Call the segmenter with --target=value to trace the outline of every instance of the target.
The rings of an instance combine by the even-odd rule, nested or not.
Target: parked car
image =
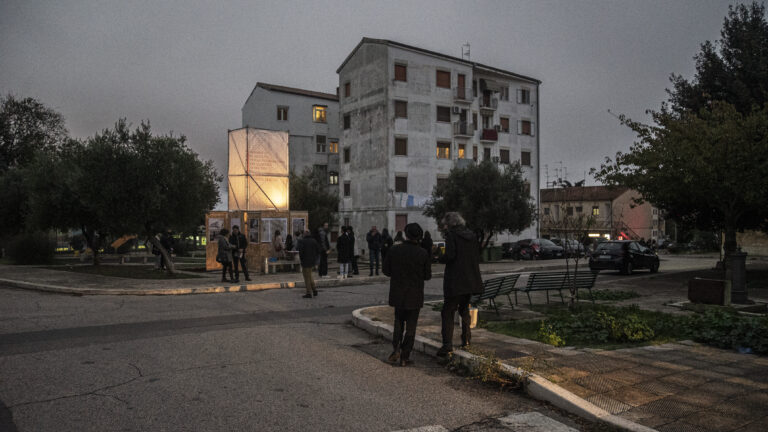
[[[548,239],[539,238],[537,239],[530,239],[522,240],[518,242],[520,249],[519,253],[522,259],[537,259],[560,258],[564,258],[564,251],[562,247],[557,245]]]
[[[583,244],[577,240],[571,239],[564,239],[554,238],[550,240],[557,245],[563,247],[565,255],[569,257],[576,256],[581,257],[586,254],[586,250]]]
[[[591,271],[610,270],[617,270],[625,274],[631,274],[636,269],[649,269],[651,273],[656,273],[659,269],[660,260],[655,252],[637,241],[629,240],[624,240],[620,241],[608,241],[598,244],[590,259],[589,264]]]
[[[445,242],[443,241],[438,241],[433,243],[432,250],[432,258],[433,262],[437,262],[438,261],[440,256],[442,256],[445,252]]]

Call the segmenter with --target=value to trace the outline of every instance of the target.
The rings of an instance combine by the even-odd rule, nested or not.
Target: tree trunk
[[[166,268],[170,274],[176,274],[175,266],[172,260],[171,261],[171,256],[169,252],[164,248],[159,240],[156,236],[149,236],[149,242],[160,251],[160,253],[163,257],[166,264]]]
[[[722,268],[724,272],[727,271],[729,257],[732,253],[737,252],[736,229],[730,226],[725,228],[724,235],[724,243],[723,247],[724,251],[724,256],[722,262]]]

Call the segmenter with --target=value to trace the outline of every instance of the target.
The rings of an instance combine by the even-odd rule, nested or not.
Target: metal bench
[[[276,267],[278,266],[289,265],[293,271],[297,271],[297,269],[300,265],[300,260],[282,260],[270,261],[269,258],[265,258],[265,264],[264,268],[267,274],[276,273]]]
[[[483,282],[483,293],[474,295],[470,299],[470,303],[475,306],[487,299],[491,305],[492,305],[498,314],[498,309],[494,299],[497,297],[505,277],[496,277],[498,278],[488,279]]]
[[[597,274],[588,271],[586,272],[579,272],[575,275],[570,272],[531,273],[526,286],[515,291],[515,301],[517,304],[517,291],[524,291],[528,297],[530,306],[532,306],[532,302],[530,294],[531,291],[545,291],[548,304],[549,302],[549,291],[557,290],[563,303],[565,303],[562,291],[564,289],[569,290],[575,277],[576,296],[579,289],[587,289],[591,294],[591,290],[594,285]]]

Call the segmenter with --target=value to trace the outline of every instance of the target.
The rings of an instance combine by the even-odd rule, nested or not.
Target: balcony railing
[[[462,87],[454,87],[453,92],[454,100],[461,102],[467,102],[467,103],[471,102],[474,98],[473,92],[472,88]]]
[[[474,124],[467,122],[453,122],[453,132],[454,136],[458,136],[471,137],[474,135]]]
[[[498,141],[498,132],[494,129],[483,129],[482,132],[480,140],[483,141],[490,141],[494,142]]]
[[[498,106],[498,99],[487,95],[485,95],[479,98],[480,109],[487,110],[496,110]]]

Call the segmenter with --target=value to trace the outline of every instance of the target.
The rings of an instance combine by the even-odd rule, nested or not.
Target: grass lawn
[[[86,265],[50,266],[45,268],[53,270],[68,271],[80,273],[132,279],[184,279],[199,278],[200,276],[185,274],[169,274],[164,271],[156,271],[152,265],[143,266],[133,265],[115,265],[103,264],[98,266]]]

